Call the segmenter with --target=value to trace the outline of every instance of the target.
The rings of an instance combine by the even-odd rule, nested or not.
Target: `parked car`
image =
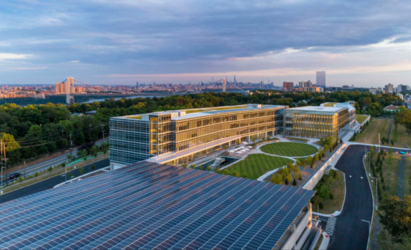
[[[10,173],[9,175],[9,179],[16,179],[20,177],[21,175],[21,173],[16,172],[14,173]]]

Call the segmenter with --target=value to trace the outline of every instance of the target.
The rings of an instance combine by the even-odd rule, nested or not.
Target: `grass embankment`
[[[280,157],[271,156],[263,154],[250,154],[243,160],[235,164],[227,169],[232,172],[234,171],[238,171],[242,177],[246,172],[249,176],[249,179],[257,179],[261,176],[267,172],[278,168],[286,165],[294,161],[286,158]]]
[[[362,115],[358,114],[357,116],[356,114],[356,119],[359,124],[362,124],[365,120],[366,119],[369,117],[365,115]]]
[[[300,138],[286,137],[283,138],[290,140],[299,141],[308,142],[308,139]]]
[[[372,120],[366,128],[360,133],[356,135],[356,137],[355,141],[357,142],[371,144],[378,144],[379,140],[378,139],[378,134],[380,134],[380,139],[385,138],[387,138],[388,133],[391,121],[392,120],[386,119],[372,119]]]
[[[388,152],[384,157],[385,160],[381,157],[382,164],[380,172],[379,167],[377,163],[377,154],[373,157],[371,162],[373,163],[375,170],[374,174],[371,170],[372,175],[377,177],[380,191],[379,195],[379,199],[383,196],[396,196],[398,193],[399,169],[402,157],[398,155],[393,154],[390,161]],[[405,160],[403,174],[403,196],[411,195],[410,185],[411,169],[411,158],[405,156]],[[368,170],[368,161],[366,161],[367,172]],[[375,185],[375,182],[372,184]]]
[[[260,149],[264,152],[271,154],[286,156],[306,156],[317,153],[318,149],[314,146],[307,144],[298,143],[294,142],[278,142],[280,143],[275,143],[262,146]]]
[[[313,205],[313,212],[319,212],[325,214],[331,214],[337,211],[341,211],[343,205],[345,193],[345,189],[344,174],[339,171],[335,171],[336,173],[334,177],[331,176],[331,171],[329,175],[324,175],[320,181],[314,189],[316,192],[315,196],[313,197],[311,201]]]
[[[390,140],[391,139],[393,139],[394,143],[394,147],[402,147],[407,146],[405,147],[411,148],[411,135],[407,133],[407,132],[406,128],[402,125],[399,125],[395,126],[395,123],[392,127]]]
[[[405,161],[403,176],[403,195],[406,196],[408,195],[411,196],[411,158],[407,157]]]
[[[28,177],[23,180],[23,182],[15,182],[9,185],[3,189],[3,193],[8,193],[21,188],[37,183],[56,176],[61,175],[65,173],[65,169],[63,167],[59,166],[54,168],[53,169],[50,173],[50,171],[44,171],[39,173],[39,176],[35,177],[34,175]],[[73,165],[67,166],[67,173],[68,173],[73,170],[76,169],[80,168],[98,161],[100,161],[109,157],[109,156],[108,152],[107,154],[99,155],[99,156],[85,161],[79,162]]]

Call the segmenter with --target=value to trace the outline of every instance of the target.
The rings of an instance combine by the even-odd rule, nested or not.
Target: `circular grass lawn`
[[[318,151],[317,147],[308,144],[293,142],[277,142],[279,143],[274,143],[266,145],[260,147],[261,151],[271,154],[285,156],[305,156],[309,155],[314,154]]]
[[[227,168],[230,172],[237,171],[241,174],[239,175],[242,176],[246,173],[248,174],[250,179],[257,179],[261,176],[267,172],[278,168],[286,165],[293,162],[293,161],[287,158],[275,156],[271,156],[264,154],[250,154],[244,159],[238,162]]]

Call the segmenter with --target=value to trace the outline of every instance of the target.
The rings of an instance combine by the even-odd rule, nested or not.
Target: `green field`
[[[372,123],[371,121],[367,127],[359,134],[357,134],[355,142],[374,144],[378,144],[378,134],[380,134],[380,139],[384,137],[386,138],[387,137],[391,121],[392,120],[386,119],[372,119]]]
[[[356,119],[359,124],[362,124],[363,123],[365,119],[367,119],[368,116],[364,115],[361,115],[357,114],[356,117]]]
[[[271,156],[263,154],[250,154],[243,160],[235,164],[228,168],[229,172],[237,171],[240,173],[240,177],[246,173],[248,174],[250,179],[256,179],[264,174],[269,171],[286,165],[292,162],[292,160],[286,158],[280,157]]]
[[[264,152],[271,154],[286,156],[305,156],[313,154],[319,151],[318,150],[315,146],[314,146],[307,144],[300,143],[294,142],[281,142],[277,143],[274,143],[262,146],[260,149]]]

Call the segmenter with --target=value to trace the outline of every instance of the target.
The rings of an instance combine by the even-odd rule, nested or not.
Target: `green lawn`
[[[357,114],[356,117],[356,119],[359,124],[362,124],[363,123],[365,119],[367,119],[368,116],[364,115],[361,115]]]
[[[246,173],[248,174],[250,179],[256,179],[264,174],[269,171],[286,165],[292,162],[292,160],[286,158],[280,157],[271,156],[263,154],[250,154],[243,160],[235,164],[228,168],[229,172],[238,171],[241,176]]]
[[[307,144],[300,143],[294,142],[281,142],[277,143],[274,143],[262,146],[260,149],[264,152],[271,154],[286,156],[305,156],[313,154],[319,151],[318,150],[315,146],[314,146]]]

